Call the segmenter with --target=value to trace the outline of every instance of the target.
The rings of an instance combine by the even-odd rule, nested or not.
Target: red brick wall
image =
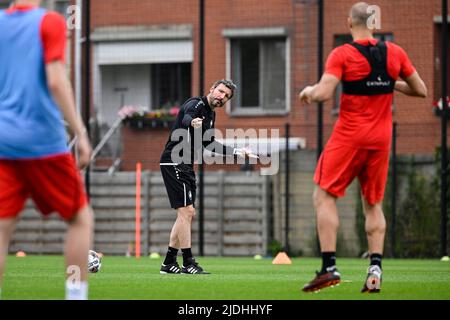
[[[123,144],[122,146],[123,153],[122,160],[123,158],[122,170],[129,171],[135,170],[136,163],[141,161],[143,169],[155,170],[159,170],[160,157],[168,138],[169,130],[164,128],[154,128],[141,131],[132,129],[125,125],[122,129]]]
[[[230,117],[224,109],[218,111],[216,127],[222,130],[229,128],[279,128],[282,135],[285,122],[292,123],[292,136],[306,137],[307,148],[316,148],[316,132],[317,114],[315,105],[302,106],[296,97],[300,89],[306,85],[317,81],[317,5],[298,1],[280,0],[207,0],[205,11],[206,50],[205,65],[205,94],[213,81],[226,76],[226,39],[221,35],[224,28],[283,27],[288,29],[291,46],[291,110],[288,116],[257,117]],[[393,34],[395,42],[404,48],[427,85],[430,96],[425,99],[412,98],[395,94],[395,110],[394,119],[399,125],[398,153],[433,153],[435,146],[440,145],[440,119],[433,114],[432,107],[435,71],[434,50],[434,27],[433,16],[440,15],[440,1],[379,0],[376,4],[380,6],[382,11],[382,28],[380,32]],[[92,0],[92,27],[114,25],[146,25],[189,24],[193,26],[194,53],[192,94],[198,95],[198,68],[197,64],[198,50],[198,1],[188,0],[169,1],[117,0]],[[339,1],[325,1],[324,53],[326,57],[333,48],[335,34],[347,34],[346,17],[354,0],[341,0]],[[136,147],[128,147],[123,150],[133,150],[123,158],[133,161],[139,157],[149,164],[158,159],[168,134],[151,132],[151,149],[140,144],[144,138],[130,135],[134,139],[124,140],[125,144],[139,144]],[[329,136],[336,118],[331,113],[332,103],[326,103],[324,110],[324,129],[325,143]]]

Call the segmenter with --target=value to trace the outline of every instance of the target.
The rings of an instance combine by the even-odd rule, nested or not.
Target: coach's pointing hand
[[[196,118],[191,121],[191,126],[195,128],[196,130],[196,128],[200,128],[202,126],[203,118]]]

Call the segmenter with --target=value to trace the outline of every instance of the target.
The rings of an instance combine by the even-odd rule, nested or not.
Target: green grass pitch
[[[317,258],[294,258],[291,265],[272,265],[272,259],[234,258],[199,257],[198,262],[212,275],[159,275],[159,269],[162,259],[151,259],[145,256],[139,259],[114,256],[105,256],[102,260],[102,267],[99,273],[89,275],[89,299],[94,300],[109,300],[113,299],[130,300],[450,300],[450,263],[437,260],[409,260],[383,259],[384,272],[381,294],[361,294],[360,290],[365,279],[368,261],[363,259],[338,258],[338,268],[342,275],[342,282],[338,287],[324,289],[317,293],[303,293],[300,288],[314,276],[314,272],[320,265],[321,261]],[[24,258],[8,256],[1,298],[9,300],[64,299],[64,260],[62,256],[36,256],[30,255]]]

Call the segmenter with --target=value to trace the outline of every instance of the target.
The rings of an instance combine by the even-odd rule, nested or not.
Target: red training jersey
[[[357,148],[377,150],[389,150],[392,131],[392,113],[391,109],[393,94],[384,94],[368,96],[360,95],[350,95],[342,93],[340,103],[340,112],[331,137],[329,143],[344,145]],[[325,73],[333,75],[341,80],[352,81],[361,80],[368,76],[371,71],[370,65],[366,58],[353,46],[349,44],[345,44],[334,49],[329,56],[327,60]],[[390,42],[386,42],[387,50],[387,72],[394,79],[410,77],[415,71],[405,51],[399,46]],[[376,44],[378,40],[374,39],[356,40],[360,45]]]

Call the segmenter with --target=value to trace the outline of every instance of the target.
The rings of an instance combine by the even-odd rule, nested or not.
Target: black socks
[[[167,265],[175,262],[178,253],[178,249],[174,248],[173,248],[169,246],[168,249],[165,259],[163,263],[165,265]]]
[[[322,252],[322,268],[320,272],[320,274],[323,274],[327,272],[327,268],[332,267],[336,265],[336,256],[335,252]]]
[[[380,267],[381,270],[382,268],[382,264],[381,266],[382,259],[382,255],[380,254],[374,253],[370,255],[370,265],[376,265]]]
[[[174,248],[173,248],[169,246],[168,249],[165,259],[163,263],[165,265],[171,264],[175,262],[176,262],[178,251],[180,249]],[[183,258],[183,264],[184,266],[188,265],[189,261],[193,257],[192,253],[191,248],[183,248],[185,249],[181,249]]]
[[[191,250],[191,248],[184,248],[186,249],[181,249],[183,257],[183,266],[187,266],[188,264],[188,260],[190,260],[193,256]]]
[[[327,269],[336,265],[336,256],[335,252],[322,252],[322,268],[320,272],[320,274],[324,274],[328,272]],[[376,265],[380,267],[381,270],[382,268],[382,254],[374,253],[370,255],[370,265]]]

